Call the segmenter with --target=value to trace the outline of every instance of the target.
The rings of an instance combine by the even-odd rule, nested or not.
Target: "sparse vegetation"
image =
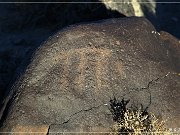
[[[114,124],[112,128],[112,133],[111,131],[110,135],[122,135],[120,134],[127,135],[143,135],[141,134],[150,135],[157,135],[155,134],[162,135],[169,135],[170,133],[170,131],[164,127],[165,122],[159,119],[154,115],[148,112],[146,107],[144,110],[142,104],[140,108],[134,107],[136,108],[129,107],[128,109],[127,105],[129,102],[129,100],[125,100],[123,99],[120,101],[119,101],[115,98],[112,100],[110,100],[110,110],[113,116]]]

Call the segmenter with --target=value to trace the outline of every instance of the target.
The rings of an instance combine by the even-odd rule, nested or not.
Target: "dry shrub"
[[[123,98],[122,101],[118,101],[115,97],[113,100],[110,100],[110,106],[111,106],[110,110],[113,115],[114,124],[112,128],[112,133],[111,131],[110,135],[122,135],[120,134],[127,135],[150,135],[157,135],[155,134],[162,135],[169,135],[170,133],[170,131],[169,130],[165,128],[165,121],[163,121],[159,119],[154,115],[150,113],[147,112],[147,108],[145,109],[144,110],[142,106],[139,108],[136,107],[136,109],[132,108],[127,108],[126,106],[129,102],[129,100],[125,101]]]

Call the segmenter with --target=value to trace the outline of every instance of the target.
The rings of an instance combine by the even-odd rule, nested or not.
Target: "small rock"
[[[120,45],[120,42],[118,41],[115,42],[117,43],[115,44]]]

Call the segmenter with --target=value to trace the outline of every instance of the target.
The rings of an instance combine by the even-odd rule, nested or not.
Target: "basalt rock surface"
[[[174,60],[174,55],[178,53],[174,47],[170,48],[174,51],[169,51],[169,47],[164,43],[167,43],[155,29],[150,22],[143,18],[131,17],[133,18],[110,19],[87,24],[73,25],[62,30],[55,35],[49,38],[35,53],[30,64],[25,73],[16,83],[4,103],[7,109],[3,112],[8,114],[4,115],[5,119],[0,131],[11,131],[15,132],[24,131],[38,131],[46,133],[51,132],[90,132],[109,131],[113,121],[112,116],[108,107],[110,99],[114,97],[121,99],[130,99],[130,105],[142,104],[144,107],[149,106],[148,111],[160,116],[163,120],[167,120],[166,127],[171,128],[176,127],[180,127],[179,118],[180,120],[180,97],[180,80],[178,72],[178,63]]]

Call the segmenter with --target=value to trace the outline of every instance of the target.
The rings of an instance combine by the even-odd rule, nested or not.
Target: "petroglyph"
[[[88,132],[90,128],[103,127],[110,127],[111,122],[113,122],[112,118],[109,114],[108,106],[104,106],[104,104],[108,104],[113,97],[129,99],[132,105],[141,104],[146,107],[152,101],[148,111],[158,115],[165,120],[169,118],[167,122],[167,127],[179,127],[178,121],[180,117],[178,108],[179,104],[179,76],[170,74],[165,79],[157,79],[169,73],[178,73],[173,65],[171,55],[167,58],[166,54],[167,48],[165,48],[166,43],[172,45],[159,39],[159,34],[153,35],[150,31],[156,31],[152,25],[144,18],[134,18],[113,19],[103,22],[86,25],[79,27],[68,28],[51,38],[33,55],[32,61],[28,67],[26,72],[12,89],[12,91],[5,101],[1,114],[7,116],[0,130],[11,132],[13,128],[20,130],[22,125],[29,126],[31,131],[34,131],[34,126],[40,126],[37,130],[45,125],[41,131],[49,132],[68,131],[79,131],[79,129],[83,129]],[[98,38],[96,42],[97,34],[92,34],[92,31],[105,33],[99,36],[104,40],[103,44]],[[83,38],[76,39],[77,31],[82,31],[78,33],[86,33]],[[69,33],[75,36],[70,41],[65,33]],[[168,53],[178,54],[177,50]],[[96,106],[102,104],[103,106],[95,109]],[[174,54],[174,58],[178,57]],[[137,35],[137,28],[139,31]]]
[[[59,69],[60,74],[62,74],[60,78],[59,84],[61,88],[69,87],[70,85],[75,89],[79,89],[79,92],[82,93],[84,89],[88,89],[93,87],[97,89],[101,89],[102,83],[108,81],[106,75],[107,77],[108,70],[109,60],[113,58],[112,56],[112,52],[110,49],[102,48],[89,47],[87,48],[83,48],[73,49],[66,51],[62,51],[57,54],[53,55],[51,61],[48,61],[50,66],[39,75],[38,76],[34,76],[34,81],[29,81],[29,85],[37,82],[37,80],[42,81],[47,78],[53,78],[51,77],[47,77],[48,75],[53,73],[49,73],[53,67],[59,64],[61,64],[63,69]],[[90,82],[92,84],[86,84],[86,82]],[[39,65],[42,65],[40,63],[44,60],[40,61]],[[103,78],[107,79],[103,81]]]
[[[62,59],[64,59],[64,64],[63,62],[64,70],[64,76],[68,76],[70,67],[69,68],[70,64],[72,67],[72,61],[70,59],[74,56],[79,58],[76,59],[79,59],[79,63],[75,65],[78,66],[73,68],[76,68],[78,72],[78,74],[75,74],[75,78],[73,82],[73,85],[74,83],[76,88],[77,86],[79,90],[87,89],[87,87],[92,87],[92,85],[96,85],[94,87],[98,88],[99,90],[101,87],[101,81],[104,75],[106,74],[107,70],[108,60],[111,56],[111,51],[108,49],[87,48],[86,48],[83,48],[79,49],[75,49],[64,52],[54,58],[53,63],[55,65]],[[94,84],[90,85],[86,85],[87,80],[92,80]],[[94,71],[94,73],[90,74],[91,71]],[[65,81],[67,81],[66,79]]]

